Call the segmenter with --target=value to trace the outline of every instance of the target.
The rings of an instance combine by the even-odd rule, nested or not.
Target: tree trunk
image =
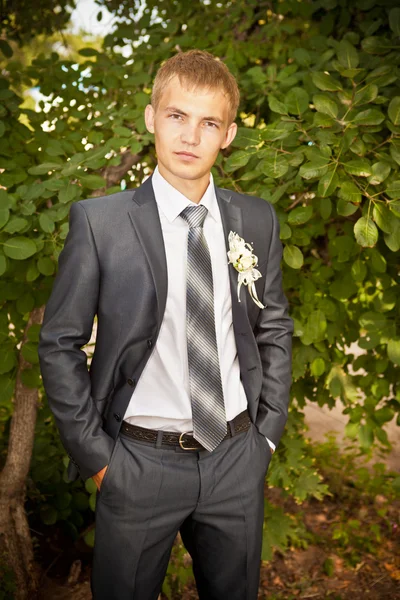
[[[24,386],[21,380],[21,372],[30,365],[23,357],[20,350],[14,402],[14,410],[11,422],[7,458],[4,468],[0,474],[0,561],[10,567],[14,574],[16,587],[15,600],[25,600],[37,591],[39,579],[39,568],[35,565],[32,542],[27,517],[24,509],[26,494],[26,480],[30,466],[34,437],[38,403],[38,390]],[[44,307],[33,309],[27,324],[21,346],[27,341],[27,331],[32,324],[41,324],[44,312]]]

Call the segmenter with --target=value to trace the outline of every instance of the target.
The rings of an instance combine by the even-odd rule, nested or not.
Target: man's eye
[[[182,118],[182,115],[176,114],[171,114],[170,117],[177,118],[179,119]]]
[[[217,127],[216,123],[212,122],[208,122],[210,121],[206,122],[207,125],[211,125],[213,127]]]

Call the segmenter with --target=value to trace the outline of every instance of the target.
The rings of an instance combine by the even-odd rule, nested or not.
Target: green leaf
[[[35,342],[39,342],[39,335],[40,333],[41,325],[37,324],[32,324],[29,328],[27,332],[27,337],[29,341]]]
[[[34,297],[29,293],[27,293],[20,296],[19,296],[16,302],[16,306],[17,312],[18,312],[23,315],[27,313],[29,313],[33,310],[35,303]]]
[[[349,202],[356,203],[360,203],[362,198],[361,193],[358,187],[354,183],[347,181],[344,182],[339,185],[341,186],[337,196]]]
[[[38,345],[35,343],[31,342],[27,342],[22,346],[21,351],[21,353],[25,360],[31,364],[36,364],[39,362],[38,351]]]
[[[387,162],[380,161],[372,165],[372,175],[368,178],[368,182],[372,185],[377,185],[381,183],[389,176],[391,168]]]
[[[95,540],[95,531],[94,527],[91,529],[86,533],[85,534],[83,538],[86,544],[91,548],[95,547],[94,546]]]
[[[322,113],[316,112],[315,114],[314,112],[313,123],[313,127],[322,128],[329,128],[334,126],[336,121],[327,115]]]
[[[342,216],[349,216],[353,214],[358,210],[358,206],[353,204],[353,203],[348,202],[342,198],[339,198],[336,208],[337,209],[337,213]]]
[[[16,237],[12,237],[5,241],[3,246],[4,252],[8,257],[17,260],[23,260],[31,256],[36,253],[37,249],[36,245],[33,240],[22,236],[18,236]]]
[[[47,233],[51,233],[54,231],[55,227],[54,221],[51,219],[48,213],[41,213],[39,217],[39,223],[42,230]]]
[[[276,99],[274,96],[269,96],[268,99],[269,107],[271,111],[280,114],[286,115],[288,112],[286,107],[285,104]]]
[[[356,239],[359,244],[364,247],[374,247],[378,239],[378,230],[375,224],[372,220],[365,216],[363,216],[355,223],[354,227],[354,231]]]
[[[391,182],[387,185],[386,190],[385,190],[389,197],[396,200],[400,198],[400,180],[396,180]]]
[[[279,124],[275,124],[267,125],[264,129],[260,130],[260,135],[263,141],[275,141],[279,140],[284,139],[289,136],[292,131],[294,127],[293,123],[280,122]]]
[[[399,7],[395,8],[394,8],[389,11],[389,23],[390,27],[394,34],[398,37],[400,36],[400,8]]]
[[[0,39],[0,49],[3,54],[6,58],[11,58],[13,55],[13,51],[11,47],[8,42],[4,39]]]
[[[82,56],[87,57],[98,56],[99,54],[99,52],[95,49],[91,47],[85,47],[87,48],[82,48],[77,52]]]
[[[282,177],[288,170],[289,166],[286,158],[282,155],[275,152],[272,158],[267,157],[262,167],[262,172],[269,177],[276,178]]]
[[[231,154],[228,158],[225,163],[225,170],[228,172],[232,172],[246,165],[249,160],[251,155],[248,151],[242,150],[238,150]]]
[[[354,262],[351,268],[351,274],[354,280],[355,281],[360,283],[364,280],[367,274],[367,268],[364,262],[361,262],[361,260],[356,260],[358,261]]]
[[[288,219],[288,223],[292,225],[299,225],[303,224],[309,220],[312,216],[313,210],[312,206],[300,206],[293,209],[289,214]]]
[[[316,357],[312,362],[310,366],[310,368],[311,372],[314,377],[320,377],[325,371],[325,362],[323,358],[321,357]]]
[[[329,159],[316,158],[311,161],[306,163],[300,167],[299,172],[300,176],[304,178],[304,179],[319,178],[326,174],[328,170]]]
[[[303,343],[309,344],[310,343],[314,343],[320,341],[324,339],[327,326],[326,317],[322,310],[318,309],[311,312],[308,317],[303,338]]]
[[[127,127],[123,126],[117,126],[113,128],[114,133],[119,136],[121,137],[125,137],[129,138],[133,136],[134,132]]]
[[[15,353],[14,346],[4,343],[3,342],[0,352],[0,374],[2,375],[12,370],[15,366],[17,362]]]
[[[303,255],[301,251],[297,246],[291,245],[285,245],[283,252],[283,257],[285,261],[291,268],[295,269],[299,269],[303,266],[304,259]]]
[[[356,91],[354,98],[353,106],[370,103],[374,101],[378,95],[379,89],[377,85],[370,83]]]
[[[26,280],[27,282],[31,282],[35,280],[39,276],[39,272],[37,269],[35,264],[30,264],[27,270],[26,275]]]
[[[0,188],[0,208],[3,209],[9,209],[13,207],[13,203],[11,198],[9,194],[4,190]]]
[[[78,186],[69,183],[59,191],[58,196],[60,203],[64,204],[67,203],[71,202],[77,196],[79,192],[79,190]]]
[[[327,220],[330,216],[332,212],[332,203],[330,199],[331,198],[326,198],[321,202],[319,207],[321,216],[323,220]]]
[[[3,374],[5,375],[0,375],[0,405],[4,405],[10,402],[13,396],[16,382],[15,379],[8,374]]]
[[[390,201],[389,202],[389,208],[396,216],[400,217],[400,201],[398,200],[392,200]]]
[[[9,220],[10,212],[8,208],[0,208],[0,229],[4,227],[8,221]]]
[[[28,169],[28,173],[32,175],[43,175],[55,170],[59,170],[63,167],[59,163],[55,163],[47,162]]]
[[[287,108],[287,111],[292,114],[300,115],[308,109],[309,101],[309,97],[307,92],[302,88],[298,87],[294,87],[286,94],[284,103]]]
[[[95,190],[100,189],[106,186],[106,181],[102,176],[94,174],[84,175],[79,174],[78,176],[83,186]]]
[[[390,152],[391,156],[395,162],[399,165],[400,165],[400,144],[398,140],[392,139],[391,141],[390,148]],[[1,201],[1,196],[0,198],[0,203]]]
[[[392,44],[391,40],[378,36],[371,36],[363,39],[361,44],[364,51],[369,54],[373,54],[380,55],[387,54],[392,48]]]
[[[50,505],[44,504],[40,509],[40,517],[42,521],[45,525],[53,525],[57,522],[58,516],[58,512],[55,508],[55,507]]]
[[[54,273],[55,269],[55,263],[48,257],[43,257],[38,260],[37,265],[38,271],[42,274],[46,276],[50,276]]]
[[[93,512],[95,512],[96,502],[97,497],[96,493],[92,493],[89,497],[89,506]]]
[[[393,216],[388,208],[382,203],[375,203],[373,209],[373,218],[376,223],[383,232],[387,233],[392,233],[393,229]]]
[[[46,153],[50,156],[63,156],[66,154],[64,149],[60,141],[55,139],[50,139],[50,140],[46,148]]]
[[[324,198],[331,195],[335,190],[339,183],[339,178],[337,174],[335,169],[333,169],[322,176],[318,184],[318,193],[320,197]]]
[[[90,478],[85,481],[85,488],[88,493],[91,494],[95,493],[97,489],[97,487],[93,479],[91,478]]]
[[[351,160],[343,164],[346,171],[350,174],[355,175],[362,177],[369,177],[372,173],[372,168],[368,160],[360,158],[360,159]]]
[[[26,387],[34,389],[39,387],[41,380],[39,366],[25,369],[21,372],[21,381]]]
[[[372,126],[381,124],[385,119],[384,114],[380,110],[376,109],[368,109],[357,114],[353,120],[354,123],[358,125]]]
[[[358,436],[361,447],[367,449],[373,444],[374,436],[373,431],[370,425],[366,424],[359,426]]]
[[[0,255],[0,276],[4,274],[7,268],[7,261],[5,256],[4,255]]]
[[[342,66],[348,69],[352,69],[357,67],[359,63],[359,58],[358,53],[354,46],[350,42],[346,40],[342,40],[338,46],[337,56],[339,61]]]
[[[298,64],[308,67],[311,63],[312,61],[310,53],[305,49],[303,48],[295,48],[293,51],[293,57]]]
[[[28,220],[24,218],[20,217],[13,216],[7,223],[5,227],[4,226],[4,231],[8,233],[13,234],[22,230],[25,229],[28,224]]]
[[[330,75],[326,73],[320,72],[314,72],[311,76],[314,84],[317,88],[326,91],[338,91],[343,89],[340,83]]]
[[[390,119],[393,123],[395,125],[400,125],[400,96],[397,96],[391,99],[388,109],[388,114]]]
[[[326,114],[332,118],[336,119],[338,112],[338,106],[328,95],[324,94],[315,94],[313,97],[313,103],[317,111],[321,113]]]
[[[387,351],[389,359],[395,364],[400,365],[400,339],[390,339],[387,346]]]
[[[260,130],[256,129],[253,129],[249,127],[238,127],[236,135],[232,143],[232,146],[242,148],[253,147],[259,144],[260,140]]]

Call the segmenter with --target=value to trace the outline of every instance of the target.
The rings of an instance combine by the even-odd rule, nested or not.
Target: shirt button
[[[153,342],[150,338],[148,341],[147,339],[147,344],[148,348],[151,348],[153,344]]]
[[[121,421],[121,415],[118,413],[114,413],[114,415],[113,415],[116,421],[119,422]]]
[[[128,385],[132,387],[134,387],[136,383],[136,380],[134,379],[128,378],[127,381]]]

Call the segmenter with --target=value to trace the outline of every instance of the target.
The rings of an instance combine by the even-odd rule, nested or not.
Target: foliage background
[[[346,432],[361,454],[370,455],[375,445],[386,451],[390,445],[383,425],[400,415],[399,373],[400,353],[398,284],[400,236],[400,9],[390,0],[323,0],[263,2],[149,1],[145,4],[99,0],[99,20],[103,5],[117,17],[117,28],[102,40],[83,41],[68,35],[55,53],[51,35],[66,22],[63,3],[59,26],[53,19],[53,3],[44,4],[45,20],[24,30],[21,13],[1,24],[9,39],[1,38],[0,115],[0,345],[0,400],[1,454],[5,459],[17,374],[26,387],[39,389],[41,397],[29,480],[27,508],[33,520],[39,516],[45,525],[61,524],[71,537],[93,544],[94,483],[66,482],[66,460],[41,385],[37,353],[39,323],[26,327],[33,310],[43,306],[50,293],[59,255],[68,231],[68,215],[71,203],[88,196],[109,194],[138,184],[156,165],[153,138],[145,129],[143,111],[150,98],[152,80],[159,64],[178,50],[202,47],[224,60],[237,78],[242,92],[238,134],[231,148],[221,153],[212,171],[218,185],[255,195],[274,203],[279,218],[284,252],[284,283],[295,324],[292,400],[288,429],[272,461],[267,479],[269,486],[277,487],[300,504],[310,498],[321,498],[330,491],[316,468],[312,447],[304,436],[304,407],[307,400],[332,407],[340,397],[348,420]],[[283,550],[300,537],[299,525],[278,506],[268,502],[263,557],[270,559],[274,548]],[[25,91],[37,87],[45,98],[36,109]],[[35,39],[40,55],[30,49],[32,34],[44,35]],[[389,481],[398,491],[400,478],[390,474]],[[355,343],[361,351],[357,359],[348,348]],[[21,368],[20,355],[28,364]]]

